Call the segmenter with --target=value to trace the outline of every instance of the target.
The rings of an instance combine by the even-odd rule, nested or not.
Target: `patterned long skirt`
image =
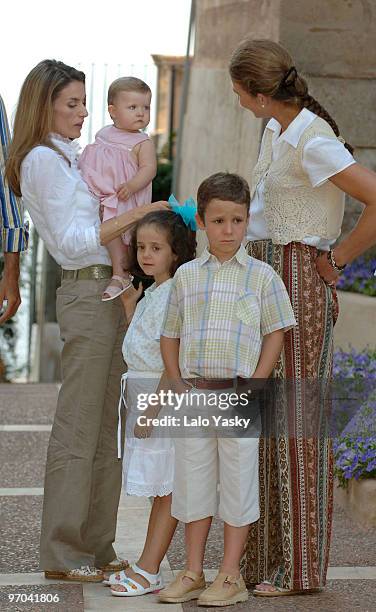
[[[250,255],[271,265],[282,278],[289,294],[298,326],[286,333],[283,351],[274,374],[283,387],[285,381],[291,381],[274,402],[270,402],[264,413],[264,434],[260,442],[260,500],[261,512],[259,521],[251,526],[242,566],[243,575],[249,585],[268,580],[277,587],[295,590],[305,590],[324,586],[326,581],[332,520],[333,498],[333,457],[330,438],[327,432],[327,411],[330,404],[325,389],[332,376],[333,329],[338,313],[338,305],[335,290],[327,285],[316,272],[315,263],[318,252],[316,248],[296,242],[285,245],[275,245],[269,240],[250,242],[246,247]]]

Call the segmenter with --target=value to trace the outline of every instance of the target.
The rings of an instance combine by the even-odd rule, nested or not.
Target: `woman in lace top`
[[[99,568],[111,570],[122,569],[126,563],[116,559],[113,543],[115,538],[116,518],[121,485],[121,461],[117,460],[116,433],[120,378],[123,370],[121,348],[126,325],[120,300],[105,305],[101,300],[102,293],[112,275],[111,260],[103,245],[126,230],[150,211],[168,208],[159,204],[146,205],[128,212],[101,225],[99,219],[99,201],[91,195],[77,168],[77,148],[73,140],[79,137],[87,112],[85,104],[85,74],[56,60],[44,60],[31,70],[22,87],[15,119],[13,141],[10,148],[6,174],[15,195],[22,196],[38,233],[52,256],[62,267],[62,283],[57,292],[57,317],[64,346],[62,356],[62,381],[47,456],[40,557],[46,577],[77,581],[102,581],[103,575]],[[126,292],[131,296],[135,289]]]
[[[355,162],[351,147],[344,142],[334,120],[308,92],[308,87],[285,49],[273,41],[246,39],[233,53],[229,68],[234,90],[241,105],[259,118],[270,119],[265,128],[258,161],[252,175],[252,196],[247,246],[249,254],[272,265],[285,281],[298,325],[285,335],[283,353],[273,376],[292,380],[294,385],[265,412],[264,437],[260,443],[260,461],[261,519],[251,528],[243,569],[250,584],[259,582],[254,593],[259,596],[276,596],[304,592],[325,586],[331,531],[333,495],[333,457],[330,440],[321,411],[326,407],[318,398],[320,393],[324,394],[332,373],[333,327],[338,314],[335,284],[341,269],[376,241],[376,175]],[[366,207],[355,229],[335,247],[332,246],[340,235],[344,209],[344,192],[362,201]]]

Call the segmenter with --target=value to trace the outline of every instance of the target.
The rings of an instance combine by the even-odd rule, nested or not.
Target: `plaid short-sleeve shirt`
[[[256,368],[260,355],[263,336],[279,329],[287,330],[296,324],[292,308],[284,283],[271,266],[249,256],[242,245],[232,259],[221,264],[207,249],[200,257],[180,267],[175,275],[162,332],[163,336],[180,339],[179,365],[183,377],[226,378],[239,376],[247,378],[252,376]]]

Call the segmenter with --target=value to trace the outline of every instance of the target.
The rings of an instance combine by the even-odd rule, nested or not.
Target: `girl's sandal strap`
[[[126,278],[122,277],[118,275],[112,275],[110,282],[106,288],[102,296],[102,301],[110,301],[118,297],[127,290],[133,286],[132,283],[133,277],[134,276],[130,275]],[[115,285],[111,285],[111,281],[115,281],[119,283],[120,287]],[[103,297],[107,294],[110,297]]]
[[[156,574],[152,574],[141,568],[135,563],[131,564],[131,568],[135,573],[140,575],[146,579],[149,583],[151,585],[155,583],[158,579],[160,574],[159,572]]]

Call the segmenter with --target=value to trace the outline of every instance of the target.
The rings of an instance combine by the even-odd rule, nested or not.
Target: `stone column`
[[[245,111],[239,108],[237,100],[233,93],[228,68],[230,54],[242,38],[249,34],[259,37],[278,39],[279,27],[279,10],[280,0],[197,0],[197,13],[195,39],[195,52],[191,68],[187,106],[182,137],[181,162],[178,186],[178,194],[181,199],[196,194],[197,188],[202,179],[217,171],[226,170],[240,173],[249,180],[251,171],[257,159],[262,124]]]

